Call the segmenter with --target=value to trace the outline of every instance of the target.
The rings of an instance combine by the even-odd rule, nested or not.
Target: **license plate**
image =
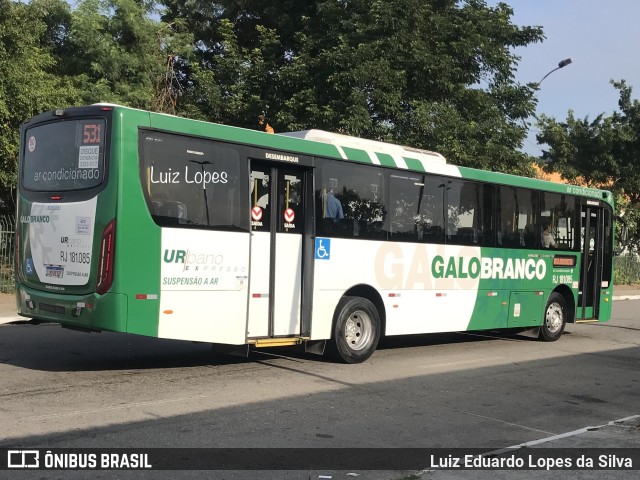
[[[64,267],[62,266],[52,265],[48,265],[46,268],[46,276],[48,277],[52,277],[63,278],[64,272]]]

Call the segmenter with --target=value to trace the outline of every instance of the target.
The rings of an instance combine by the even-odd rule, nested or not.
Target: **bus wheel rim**
[[[370,316],[365,312],[361,310],[356,310],[348,318],[345,324],[345,328],[344,333],[347,344],[351,350],[358,351],[364,349],[370,342],[373,332],[372,321]]]
[[[561,306],[556,303],[552,303],[547,309],[545,319],[546,326],[549,332],[553,334],[558,332],[561,329],[563,321],[563,311]]]

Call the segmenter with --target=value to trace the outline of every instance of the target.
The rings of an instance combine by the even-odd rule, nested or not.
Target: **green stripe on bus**
[[[376,153],[377,158],[380,160],[382,166],[391,167],[396,168],[397,167],[396,163],[393,158],[389,155],[384,153]]]
[[[419,171],[424,172],[425,170],[424,166],[422,162],[416,159],[404,157],[404,159],[406,163],[408,168],[410,169]]]
[[[371,164],[373,163],[367,152],[363,150],[347,147],[342,147],[343,150],[348,160],[364,163]]]

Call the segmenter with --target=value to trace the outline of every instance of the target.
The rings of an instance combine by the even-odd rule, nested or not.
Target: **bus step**
[[[578,319],[580,320],[576,320],[575,323],[597,323],[600,321],[597,319]]]
[[[281,338],[274,338],[252,339],[247,342],[257,348],[275,347],[290,346],[298,345],[302,344],[304,340],[308,340],[308,338],[300,337],[285,337]]]

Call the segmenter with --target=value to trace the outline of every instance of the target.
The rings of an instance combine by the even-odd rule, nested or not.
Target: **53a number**
[[[83,144],[91,144],[100,143],[101,133],[101,125],[97,124],[85,124],[83,131]]]

